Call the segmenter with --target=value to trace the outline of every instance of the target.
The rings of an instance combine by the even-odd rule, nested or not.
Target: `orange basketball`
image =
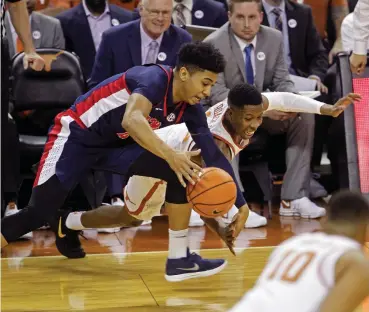
[[[186,193],[188,201],[193,205],[193,209],[202,216],[210,218],[214,218],[226,214],[234,204],[237,196],[237,187],[232,177],[222,169],[213,167],[209,167],[204,169],[200,179],[193,185],[189,183],[187,185]]]

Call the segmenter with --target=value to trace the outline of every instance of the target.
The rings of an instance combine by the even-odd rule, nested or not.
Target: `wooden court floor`
[[[164,271],[167,252],[167,221],[163,218],[155,219],[151,226],[143,226],[133,229],[124,229],[114,234],[98,234],[92,230],[84,232],[86,239],[80,238],[89,255],[85,259],[71,260],[58,256],[54,244],[54,235],[49,231],[35,231],[32,241],[19,241],[8,246],[2,251],[1,270],[2,277],[1,290],[1,311],[108,311],[150,312],[159,311],[227,311],[254,284],[274,246],[292,235],[319,229],[321,222],[314,220],[305,220],[275,216],[265,228],[243,230],[236,243],[237,257],[233,256],[213,234],[204,227],[191,228],[189,234],[191,250],[199,250],[202,256],[213,258],[219,257],[228,259],[228,265],[221,273],[211,277],[189,280],[178,283],[168,283],[164,278]],[[369,302],[365,303],[356,312],[369,312]]]

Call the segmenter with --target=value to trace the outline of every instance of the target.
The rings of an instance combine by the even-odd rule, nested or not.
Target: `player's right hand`
[[[199,176],[203,169],[195,163],[191,161],[191,157],[199,155],[201,152],[201,150],[197,150],[195,151],[181,152],[177,151],[173,151],[166,157],[166,161],[167,161],[171,168],[176,174],[179,180],[183,187],[186,187],[186,182],[185,184],[184,178],[192,184],[195,184],[195,181],[199,179]]]

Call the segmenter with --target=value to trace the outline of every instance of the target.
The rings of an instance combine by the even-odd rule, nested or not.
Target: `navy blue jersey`
[[[209,129],[204,111],[201,105],[190,105],[186,103],[173,104],[172,92],[173,76],[172,69],[167,66],[150,65],[133,67],[124,73],[116,75],[104,81],[76,100],[75,104],[65,113],[71,116],[82,128],[86,129],[86,135],[83,139],[85,146],[112,147],[124,146],[135,142],[122,127],[122,122],[129,96],[134,93],[138,93],[146,97],[154,105],[148,119],[153,130],[184,121],[193,139],[198,147],[207,166],[219,167],[231,174],[235,178],[231,165],[217,146]],[[236,203],[237,208],[246,203],[239,188]]]

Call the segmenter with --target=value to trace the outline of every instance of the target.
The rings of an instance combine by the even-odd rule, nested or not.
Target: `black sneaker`
[[[56,246],[59,252],[66,257],[74,259],[79,258],[84,258],[86,254],[83,249],[80,242],[79,237],[80,231],[72,230],[66,227],[65,223],[66,219],[70,212],[71,211],[63,211],[59,210],[57,215],[55,219],[50,225],[55,234],[56,240]]]

